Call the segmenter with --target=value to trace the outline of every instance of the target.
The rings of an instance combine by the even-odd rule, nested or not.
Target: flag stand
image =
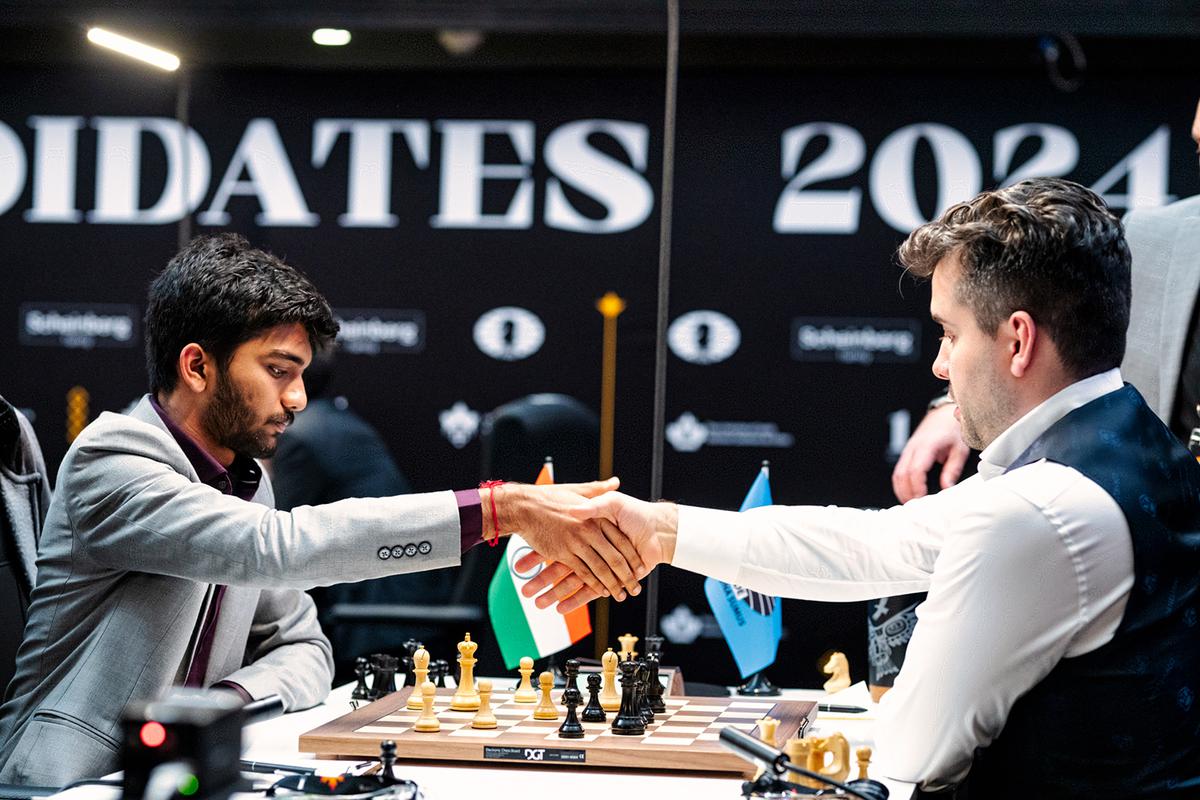
[[[777,696],[781,694],[780,689],[771,683],[764,671],[759,671],[751,676],[748,681],[737,689],[737,694],[745,696]]]

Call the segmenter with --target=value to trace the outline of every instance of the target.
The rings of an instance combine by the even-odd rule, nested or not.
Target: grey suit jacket
[[[192,658],[202,612],[213,596],[212,584],[228,584],[205,677],[206,685],[228,678],[256,697],[278,692],[290,710],[318,703],[328,692],[332,672],[331,653],[317,623],[312,603],[302,588],[456,565],[461,561],[457,504],[451,492],[341,502],[283,512],[274,509],[269,481],[264,480],[252,503],[223,494],[203,483],[146,398],[128,416],[104,413],[81,433],[64,458],[38,549],[38,578],[8,700],[0,709],[0,782],[58,786],[82,777],[104,774],[117,767],[121,712],[132,701],[157,697],[168,686],[182,682]]]
[[[1200,195],[1182,200],[1162,208],[1133,211],[1125,219],[1126,233],[1132,256],[1132,311],[1122,372],[1124,378],[1138,388],[1150,406],[1164,421],[1169,419],[1175,399],[1190,320],[1200,287]]]

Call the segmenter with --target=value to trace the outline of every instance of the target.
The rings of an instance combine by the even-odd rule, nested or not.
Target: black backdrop
[[[680,79],[671,319],[702,309],[720,313],[676,328],[680,346],[669,360],[664,495],[691,503],[736,508],[763,458],[770,458],[776,502],[887,505],[896,446],[938,387],[929,370],[938,335],[926,315],[928,288],[903,279],[892,257],[908,219],[1002,181],[1033,157],[1054,156],[1038,168],[1094,185],[1125,160],[1134,179],[1113,182],[1109,193],[1139,192],[1151,203],[1197,193],[1196,161],[1187,132],[1196,92],[1193,81],[1152,73],[1094,78],[1075,94],[1058,93],[1036,74],[857,71],[687,70]],[[656,71],[566,71],[341,73],[230,70],[192,74],[189,115],[211,158],[211,176],[198,211],[207,211],[247,131],[277,130],[287,163],[275,164],[267,137],[255,141],[254,165],[291,172],[316,225],[270,224],[255,193],[231,197],[226,225],[306,270],[337,309],[407,323],[397,341],[386,325],[359,325],[369,335],[341,357],[332,388],[381,431],[417,491],[473,485],[481,476],[478,437],[453,443],[438,421],[459,402],[478,414],[530,392],[561,391],[599,408],[601,323],[594,301],[611,289],[629,304],[619,321],[615,470],[631,493],[645,495],[649,484],[663,78]],[[90,393],[89,414],[121,409],[145,389],[139,323],[122,337],[120,322],[142,312],[146,284],[177,248],[176,224],[105,223],[88,217],[98,204],[97,129],[117,130],[121,119],[174,117],[176,84],[135,70],[9,69],[0,73],[0,202],[5,284],[0,307],[0,372],[4,396],[31,412],[48,459],[55,464],[66,450],[67,391],[81,385]],[[346,227],[351,155],[346,134],[335,140],[322,167],[313,167],[315,125],[322,119],[416,120],[430,152],[419,159],[400,133],[392,139],[389,200],[394,227]],[[504,214],[528,179],[530,219],[508,230],[436,223],[460,166],[442,168],[447,135],[482,120],[505,121],[492,130],[533,132],[526,153],[506,131],[483,137],[482,161],[529,166],[481,181],[483,214]],[[783,608],[786,637],[775,679],[788,684],[816,684],[815,659],[830,645],[850,650],[856,674],[863,674],[863,608],[788,601]],[[697,577],[667,570],[661,611],[672,616],[672,661],[687,665],[689,678],[734,681],[733,661],[701,617],[707,613]],[[647,163],[603,129],[586,137],[585,151],[615,160],[627,191],[617,203],[594,189],[598,163],[550,164],[547,140],[566,125],[587,120],[618,121],[640,146]],[[141,154],[112,149],[108,177],[132,158],[140,163],[138,209],[152,206],[162,193],[168,165],[161,139],[141,135]],[[577,232],[547,220],[548,187],[558,178],[575,220],[610,221],[651,190],[654,206],[614,233]],[[508,360],[487,355],[472,335],[484,313],[509,306],[527,310],[544,326],[540,347],[536,322],[502,311],[482,335],[493,351],[525,356]],[[779,230],[776,208],[796,173],[810,205]],[[1053,140],[1009,132],[1016,148],[998,152],[997,132],[1032,123],[1062,128]],[[828,124],[786,160],[785,132],[812,123]],[[641,630],[643,607],[638,601],[615,609],[614,629]],[[75,176],[66,169],[60,131],[78,126]],[[35,221],[37,206],[78,211],[78,221]],[[52,203],[54,186],[71,188],[74,202]],[[738,345],[730,355],[728,319],[736,326]],[[115,329],[85,315],[115,316]],[[379,173],[376,164],[363,167],[361,181]],[[474,595],[483,599],[487,565]]]

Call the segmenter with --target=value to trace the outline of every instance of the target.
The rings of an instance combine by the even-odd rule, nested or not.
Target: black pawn
[[[431,663],[431,670],[436,676],[435,686],[438,688],[446,688],[446,679],[450,672],[450,667],[449,662],[443,659],[438,659]]]
[[[357,677],[357,682],[352,694],[352,700],[366,700],[369,696],[369,688],[366,682],[366,677],[369,671],[369,662],[367,658],[363,656],[358,656],[355,661],[355,674]]]
[[[565,674],[566,686],[561,697],[561,702],[565,705],[567,710],[566,717],[558,731],[560,738],[573,739],[583,738],[585,732],[576,712],[577,707],[582,703],[582,696],[576,682],[579,669],[579,664],[577,660],[571,659],[566,662]]]
[[[582,693],[579,689],[577,681],[577,677],[580,669],[580,662],[576,659],[568,659],[565,664],[563,675],[564,675],[564,689],[574,689],[580,697],[580,701],[582,704]]]
[[[638,708],[644,721],[647,725],[655,721],[655,713],[651,707],[649,699],[649,689],[648,684],[650,672],[648,665],[644,659],[637,660],[638,670]]]
[[[588,675],[586,679],[589,693],[589,700],[582,713],[581,718],[583,722],[606,722],[606,714],[599,701],[599,696],[602,680],[601,674],[593,673]]]
[[[390,785],[400,782],[394,771],[394,765],[396,758],[396,744],[394,740],[383,740],[380,744],[380,751],[381,771],[379,775],[380,782],[386,785]]]
[[[620,680],[622,689],[621,706],[612,725],[612,731],[614,735],[643,735],[646,730],[645,723],[637,706],[636,674],[638,666],[631,660],[619,662]]]

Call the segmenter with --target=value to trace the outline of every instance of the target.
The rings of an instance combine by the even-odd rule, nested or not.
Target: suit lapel
[[[1173,398],[1179,378],[1191,322],[1200,285],[1200,215],[1193,214],[1179,219],[1172,242],[1166,285],[1170,290],[1165,297],[1162,341],[1169,350],[1164,356],[1160,374],[1160,397]]]

